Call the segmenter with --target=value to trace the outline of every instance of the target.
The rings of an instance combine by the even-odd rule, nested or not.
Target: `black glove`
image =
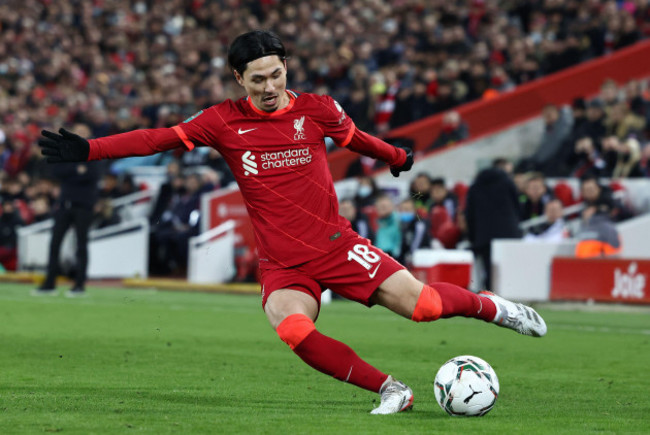
[[[89,142],[80,136],[61,128],[59,131],[60,134],[45,130],[41,132],[44,137],[39,139],[38,144],[41,148],[42,155],[47,156],[47,163],[70,162],[74,162],[87,161],[89,154]]]
[[[395,177],[399,177],[400,172],[404,172],[410,170],[414,162],[412,149],[405,147],[396,147],[403,149],[406,153],[406,159],[404,164],[400,166],[391,166],[390,168],[391,174]]]

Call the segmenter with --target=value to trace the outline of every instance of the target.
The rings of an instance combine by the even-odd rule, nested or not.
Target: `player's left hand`
[[[395,177],[399,177],[400,172],[405,172],[410,170],[414,162],[413,156],[413,152],[410,148],[404,147],[396,147],[400,148],[406,152],[406,159],[403,165],[399,166],[391,166],[390,168],[391,174]]]

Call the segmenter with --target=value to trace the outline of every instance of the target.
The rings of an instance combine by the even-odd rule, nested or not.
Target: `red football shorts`
[[[369,240],[361,237],[352,230],[342,231],[342,241],[336,249],[326,255],[294,267],[261,271],[262,297],[262,306],[264,307],[269,296],[273,291],[281,289],[290,289],[300,291],[311,295],[318,303],[320,309],[320,299],[322,291],[329,289],[344,298],[370,306],[370,298],[383,281],[399,270],[406,268],[380,249],[373,246]]]

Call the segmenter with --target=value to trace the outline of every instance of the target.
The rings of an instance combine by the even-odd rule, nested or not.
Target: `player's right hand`
[[[38,144],[41,148],[42,155],[47,156],[47,163],[70,162],[79,162],[88,160],[90,146],[87,140],[78,135],[61,128],[58,134],[50,131],[44,130],[40,133],[45,137],[39,139]]]

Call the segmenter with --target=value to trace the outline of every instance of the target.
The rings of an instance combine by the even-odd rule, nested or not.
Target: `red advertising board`
[[[552,267],[550,300],[590,300],[608,302],[618,302],[644,304],[650,303],[650,259],[583,259],[558,257],[553,260]]]
[[[235,232],[237,239],[236,243],[239,245],[243,244],[249,247],[252,252],[255,248],[255,240],[252,225],[242,195],[238,188],[222,189],[203,196],[202,201],[202,210],[201,215],[204,216],[202,231],[206,231],[219,225],[229,220],[234,220],[236,224]]]

